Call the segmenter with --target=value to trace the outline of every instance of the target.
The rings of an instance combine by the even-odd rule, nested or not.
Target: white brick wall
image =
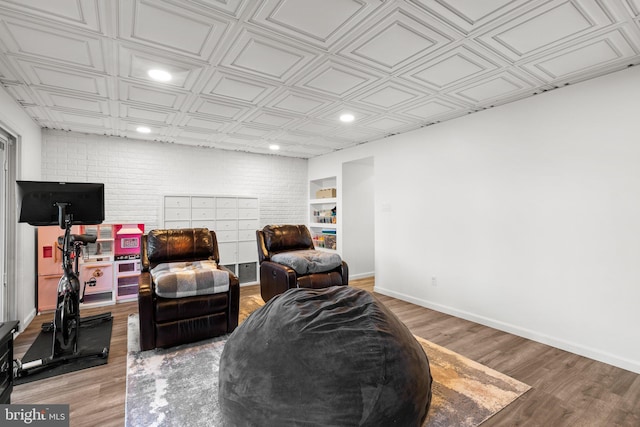
[[[42,180],[52,181],[103,182],[105,186],[105,222],[143,222],[147,230],[158,228],[162,219],[162,196],[166,194],[203,194],[253,196],[260,198],[260,225],[289,223],[302,224],[307,223],[307,160],[301,159],[238,152],[140,140],[49,130],[43,130],[42,165]]]

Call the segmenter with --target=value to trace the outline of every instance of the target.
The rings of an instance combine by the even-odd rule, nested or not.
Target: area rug
[[[226,341],[226,336],[168,349],[158,349],[140,352],[138,336],[138,315],[130,315],[128,330],[127,381],[125,426],[222,426],[217,398],[219,360]],[[416,336],[428,356],[433,377],[432,404],[424,427],[478,426],[531,388],[527,385],[449,350]]]

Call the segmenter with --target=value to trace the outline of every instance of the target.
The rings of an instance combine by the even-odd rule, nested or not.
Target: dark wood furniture
[[[13,335],[17,330],[19,321],[8,321],[0,324],[0,404],[9,404],[13,387]]]

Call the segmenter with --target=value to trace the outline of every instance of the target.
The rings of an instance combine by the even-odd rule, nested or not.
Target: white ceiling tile
[[[444,117],[454,114],[458,111],[466,111],[469,109],[462,105],[448,101],[440,97],[435,97],[426,101],[422,101],[406,108],[400,111],[400,113],[416,119],[423,123],[439,120]]]
[[[221,62],[224,66],[244,72],[283,82],[294,74],[316,57],[314,52],[301,46],[286,42],[261,34],[244,29],[234,42]]]
[[[533,92],[532,86],[529,82],[518,76],[509,72],[501,72],[488,78],[471,82],[448,93],[449,95],[471,103],[472,104],[478,106],[486,105],[501,98],[509,98],[517,95],[523,92]]]
[[[604,27],[612,23],[609,15],[596,0],[560,1],[547,2],[488,32],[477,38],[487,46],[511,60],[518,60],[523,58],[557,46],[587,33]]]
[[[4,89],[21,105],[36,105],[37,103],[32,94],[33,93],[32,89],[28,86],[23,84],[9,83],[5,82],[3,85]]]
[[[236,136],[248,138],[266,138],[275,131],[272,129],[267,129],[259,127],[246,125],[238,125],[229,130],[229,133]]]
[[[248,107],[244,105],[236,104],[226,100],[210,97],[200,97],[194,104],[189,111],[192,113],[196,113],[224,120],[237,120],[242,115],[246,114]]]
[[[640,0],[626,0],[626,3],[630,8],[634,16],[640,16]]]
[[[333,133],[337,128],[339,124],[323,121],[318,121],[306,121],[299,125],[293,128],[295,131],[312,135],[325,135]]]
[[[264,109],[259,110],[257,110],[244,120],[247,121],[245,122],[275,128],[284,128],[301,119],[300,117],[273,111],[268,111]]]
[[[231,74],[216,72],[205,86],[203,92],[209,94],[244,102],[257,103],[276,90],[276,86],[269,84]]]
[[[343,56],[387,72],[396,70],[442,48],[453,41],[453,36],[447,34],[445,28],[439,28],[435,22],[428,23],[419,20],[411,12],[398,8],[372,26],[353,42],[339,52]]]
[[[103,97],[108,97],[107,80],[103,74],[95,74],[78,70],[40,63],[33,62],[29,60],[19,58],[15,58],[15,62],[22,72],[27,82],[34,85],[41,86],[46,86],[53,88],[67,89]]]
[[[158,122],[166,124],[171,124],[177,115],[171,110],[163,110],[150,108],[141,106],[122,103],[120,106],[120,117],[135,120],[140,120],[146,122]]]
[[[186,93],[168,89],[162,89],[157,87],[124,81],[121,81],[119,86],[120,92],[120,101],[145,104],[155,106],[162,108],[180,109],[187,99]]]
[[[479,53],[478,50],[465,45],[462,45],[446,52],[405,73],[401,74],[401,77],[424,86],[429,87],[435,90],[440,90],[462,82],[496,70],[499,66],[499,61],[487,52]]]
[[[221,17],[215,18],[197,13],[186,8],[165,2],[146,0],[121,0],[119,27],[119,35],[124,39],[169,50],[182,55],[194,57],[205,60],[209,59],[215,49],[219,45],[229,26],[229,21]]]
[[[20,81],[16,73],[9,64],[8,60],[2,55],[0,55],[0,81],[7,82],[11,81],[15,82]]]
[[[386,86],[382,88],[379,88],[374,92],[362,98],[361,101],[367,103],[383,108],[388,109],[418,97],[415,93],[409,92],[397,87],[390,86]]]
[[[185,128],[190,128],[203,130],[210,131],[219,131],[230,122],[212,120],[208,118],[198,117],[199,116],[186,115],[181,121],[180,125]]]
[[[265,103],[268,107],[288,113],[307,115],[312,114],[329,105],[335,102],[335,100],[325,98],[321,96],[317,96],[312,94],[299,92],[285,88],[273,96],[271,100]]]
[[[245,0],[190,0],[195,4],[201,5],[208,8],[212,8],[216,10],[221,11],[235,17],[237,17],[240,12],[243,3],[250,3]]]
[[[296,85],[303,88],[312,90],[343,98],[367,85],[377,81],[380,77],[335,61],[327,61],[320,65],[313,68],[314,70],[301,79]]]
[[[374,110],[350,103],[335,103],[335,104],[317,114],[317,117],[327,120],[327,122],[336,124],[340,126],[346,126],[356,124],[363,120],[366,120],[382,113],[382,110]],[[340,117],[344,114],[352,114],[354,117],[354,121],[346,124],[340,121]]]
[[[60,23],[69,24],[82,28],[98,32],[102,32],[99,17],[101,0],[3,0],[4,3],[21,12]]]
[[[615,30],[584,41],[536,58],[530,62],[522,64],[522,67],[543,80],[552,83],[583,73],[589,74],[591,69],[620,64],[626,64],[633,60],[637,53],[633,46],[629,43],[628,39],[623,32],[623,28]]]
[[[1,21],[0,35],[11,53],[43,58],[69,66],[78,66],[101,72],[105,72],[101,39],[84,34],[62,31],[52,27],[18,21],[11,18],[6,18]]]
[[[362,126],[380,131],[386,132],[390,132],[407,127],[410,127],[416,125],[416,122],[414,122],[407,120],[407,117],[399,118],[401,117],[393,117],[385,115],[366,122],[361,123]]]
[[[172,77],[170,81],[162,83],[163,85],[176,87],[190,91],[207,64],[159,51],[137,45],[129,44],[124,44],[119,46],[119,77],[139,80],[154,84],[158,83],[149,77],[148,71],[152,69],[160,69],[169,72]]]
[[[321,1],[313,0],[267,0],[262,3],[250,20],[257,25],[326,49],[330,47],[384,2],[377,0],[325,0]]]
[[[446,22],[465,34],[480,30],[487,26],[495,23],[497,19],[503,16],[509,12],[530,2],[530,0],[484,0],[480,1],[458,0],[410,0],[410,1]]]
[[[51,110],[52,117],[59,123],[71,124],[75,124],[83,126],[88,126],[96,128],[112,127],[112,121],[111,117],[100,115],[79,114],[67,111],[63,111]]]
[[[81,95],[49,90],[42,88],[37,88],[36,91],[45,104],[46,105],[57,109],[80,110],[90,113],[98,113],[106,115],[110,115],[110,108],[108,99],[104,98],[81,96]]]

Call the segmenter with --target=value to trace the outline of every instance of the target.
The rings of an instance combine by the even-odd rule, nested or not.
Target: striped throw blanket
[[[204,261],[166,263],[160,264],[155,267],[150,272],[156,285],[155,291],[158,296],[165,298],[178,298],[226,292],[229,290],[229,279],[228,272],[219,269],[215,261],[202,260]]]

